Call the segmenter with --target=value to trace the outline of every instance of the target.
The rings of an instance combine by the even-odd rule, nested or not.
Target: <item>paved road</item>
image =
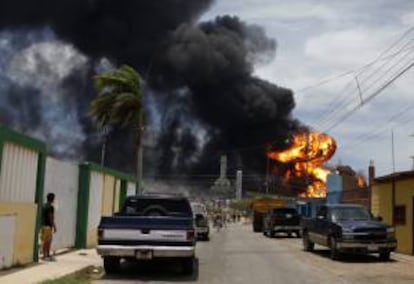
[[[414,263],[410,258],[404,259],[398,258],[386,263],[381,262],[374,256],[348,257],[341,261],[330,261],[327,250],[319,250],[313,254],[302,251],[300,239],[290,238],[278,238],[270,239],[250,231],[250,226],[238,225],[232,225],[218,233],[214,233],[210,242],[199,242],[197,250],[199,261],[199,269],[195,276],[185,277],[179,274],[179,267],[169,264],[147,265],[125,267],[120,275],[106,276],[93,283],[186,283],[190,282],[215,284],[232,283],[255,284],[280,283],[299,284],[324,283],[414,283]]]

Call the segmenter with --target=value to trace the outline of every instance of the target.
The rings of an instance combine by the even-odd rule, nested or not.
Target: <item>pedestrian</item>
[[[53,204],[55,200],[55,193],[47,193],[47,202],[43,205],[42,212],[42,217],[41,238],[42,244],[43,260],[48,261],[53,261],[55,260],[52,256],[51,258],[50,251],[54,232],[56,234],[56,228],[54,215],[55,211]]]

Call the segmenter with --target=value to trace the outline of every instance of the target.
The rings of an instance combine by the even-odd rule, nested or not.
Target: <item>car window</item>
[[[129,215],[136,215],[143,216],[147,215],[156,216],[192,216],[192,212],[191,208],[189,204],[186,200],[174,199],[128,199],[125,204],[124,209],[124,214]]]
[[[317,216],[322,216],[326,218],[327,216],[327,208],[324,206],[322,206],[319,210],[317,214]]]

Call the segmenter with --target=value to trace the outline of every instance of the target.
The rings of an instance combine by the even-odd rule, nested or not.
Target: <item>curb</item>
[[[55,281],[59,280],[63,278],[70,277],[80,274],[88,274],[88,277],[93,278],[92,275],[96,274],[97,275],[101,276],[103,272],[103,270],[94,265],[89,265],[85,267],[72,272],[68,273],[57,278],[51,278],[43,280],[41,282],[37,282],[37,284],[44,283],[42,282],[48,281]],[[94,272],[93,269],[97,269],[98,271],[99,272]]]
[[[408,255],[403,254],[394,252],[392,255],[394,259],[398,260],[399,261],[410,263],[414,263],[414,256]]]

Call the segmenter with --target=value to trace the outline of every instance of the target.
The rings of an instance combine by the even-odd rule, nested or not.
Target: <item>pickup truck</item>
[[[339,205],[325,205],[321,206],[315,218],[306,218],[302,219],[302,235],[304,251],[313,251],[315,243],[330,248],[330,257],[333,259],[338,259],[341,253],[379,253],[380,259],[385,260],[390,260],[390,253],[396,249],[397,245],[393,227],[380,222],[380,218],[373,218],[371,214],[365,207],[358,205],[348,205],[343,204]]]
[[[298,238],[301,237],[301,217],[295,208],[283,207],[273,208],[269,210],[269,212],[265,215],[264,219],[263,230],[263,234],[270,237],[274,237],[275,234],[279,232],[287,233],[289,237],[294,233]]]
[[[193,213],[189,201],[185,198],[181,197],[163,196],[132,196],[127,198],[120,212],[111,217],[102,217],[98,229],[98,240],[97,251],[103,258],[104,268],[107,273],[114,273],[119,271],[121,259],[128,260],[148,260],[160,258],[174,259],[178,261],[182,264],[183,272],[187,274],[192,274],[194,269],[195,261],[195,245],[196,243]]]

